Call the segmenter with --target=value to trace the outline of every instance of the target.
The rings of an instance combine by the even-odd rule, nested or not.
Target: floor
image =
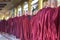
[[[0,33],[0,40],[20,40],[15,37],[15,36],[7,34],[8,33]]]

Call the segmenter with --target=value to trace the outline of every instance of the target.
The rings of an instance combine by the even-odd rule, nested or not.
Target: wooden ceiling
[[[11,2],[11,0],[0,0],[0,11],[4,9],[5,5],[6,7],[8,3],[9,5],[9,2]]]
[[[5,12],[13,8],[26,1],[29,1],[27,0],[0,0],[0,12]]]
[[[0,2],[10,2],[12,0],[0,0]]]
[[[6,12],[7,11],[13,7],[14,7],[15,4],[16,6],[18,2],[21,2],[17,0],[0,0],[0,14],[2,12]]]
[[[29,1],[27,0],[13,0],[12,5],[13,3],[15,7],[19,5],[20,5],[26,1]],[[14,3],[14,1],[15,1],[15,2]]]

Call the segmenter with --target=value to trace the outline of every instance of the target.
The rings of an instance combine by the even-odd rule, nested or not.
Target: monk
[[[7,31],[8,29],[7,33],[12,34],[13,32],[13,18],[10,18],[6,21],[8,21],[8,28]]]

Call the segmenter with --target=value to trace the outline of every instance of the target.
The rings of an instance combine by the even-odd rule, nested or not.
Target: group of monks
[[[48,8],[44,8],[40,10],[35,14],[37,15],[28,15],[18,16],[20,17],[17,16],[13,18],[9,18],[8,20],[1,20],[0,23],[0,32],[3,32],[15,35],[17,38],[20,38],[20,40],[60,40],[60,7],[55,8],[47,7]]]

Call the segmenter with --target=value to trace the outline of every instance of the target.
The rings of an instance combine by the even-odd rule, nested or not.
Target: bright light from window
[[[60,6],[60,0],[58,0],[58,6]]]
[[[20,6],[18,9],[18,14],[16,15],[21,16],[22,14],[22,10]]]
[[[28,8],[28,4],[26,4],[25,6],[24,4],[24,9],[27,8]]]
[[[32,6],[32,11],[34,7],[35,10],[36,8],[38,4],[37,5],[38,0],[33,0],[31,4]]]
[[[18,8],[18,11],[21,11],[21,8]]]
[[[32,5],[38,2],[38,0],[33,0],[35,1],[32,1],[31,5],[32,3]]]
[[[28,11],[28,3],[26,1],[24,4],[24,8],[25,12]]]

